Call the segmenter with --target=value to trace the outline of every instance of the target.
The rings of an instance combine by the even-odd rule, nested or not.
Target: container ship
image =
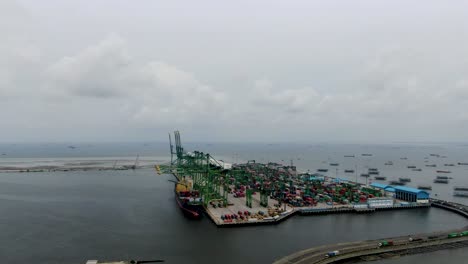
[[[464,197],[468,197],[468,187],[454,187],[454,191],[453,195],[456,196]]]
[[[193,190],[192,186],[193,184],[191,180],[183,179],[175,184],[175,193],[176,201],[180,209],[181,209],[185,216],[191,219],[201,219],[203,211],[203,207],[202,200],[198,191],[197,190]]]

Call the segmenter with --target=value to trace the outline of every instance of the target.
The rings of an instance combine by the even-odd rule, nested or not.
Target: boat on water
[[[411,179],[409,178],[399,178],[399,181],[402,182],[411,182]]]
[[[436,179],[449,179],[449,177],[447,176],[437,176]]]
[[[437,167],[437,165],[435,164],[428,164],[424,166],[428,167]]]
[[[330,166],[339,166],[339,163],[330,163]]]
[[[363,177],[369,177],[369,174],[364,174],[364,173],[359,176]]]
[[[438,170],[435,172],[440,173],[451,173],[451,171],[442,170]]]
[[[417,167],[415,166],[409,165],[411,166],[407,166],[407,168],[411,169],[415,169]]]
[[[360,155],[364,156],[371,156],[374,154],[364,153]]]
[[[175,195],[176,201],[180,209],[181,209],[185,216],[191,219],[199,219],[202,217],[203,209],[203,205],[202,200],[198,191],[193,189],[193,182],[189,179],[185,178],[175,183]]]
[[[468,165],[468,162],[458,162],[458,165]]]
[[[379,175],[379,171],[369,171],[368,174],[375,175]]]
[[[455,164],[444,164],[444,166],[455,166]]]
[[[422,169],[420,168],[413,168],[412,171],[422,171]]]
[[[344,155],[344,157],[353,157],[354,159],[355,155]]]
[[[354,173],[354,170],[348,169],[347,169],[343,172],[348,173]]]
[[[389,166],[393,165],[393,162],[392,161],[388,161],[384,163],[384,165],[388,165]]]
[[[399,159],[403,160],[407,160],[409,158],[405,157],[402,157]]]
[[[417,185],[418,189],[423,190],[432,190],[432,186],[428,185],[418,185],[418,187]]]
[[[406,184],[405,182],[397,181],[390,181],[389,185],[390,184],[391,185],[402,186]]]
[[[328,169],[317,169],[318,172],[328,172]]]
[[[375,176],[374,179],[377,180],[386,180],[386,177],[384,176]]]
[[[447,184],[449,183],[449,180],[447,179],[436,179],[435,178],[434,183],[438,183]]]
[[[464,197],[468,197],[468,187],[460,187],[456,186],[455,188],[454,186],[454,191],[453,195],[455,196]]]

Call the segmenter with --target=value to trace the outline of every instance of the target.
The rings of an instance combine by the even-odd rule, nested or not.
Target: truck
[[[378,244],[380,248],[381,247],[392,246],[394,245],[394,242],[392,241],[388,241],[384,240],[382,241]]]
[[[424,240],[422,238],[418,237],[410,237],[409,240],[410,242],[414,242]]]
[[[334,251],[329,252],[324,256],[327,257],[333,257],[339,254],[339,251],[338,250],[334,250]]]

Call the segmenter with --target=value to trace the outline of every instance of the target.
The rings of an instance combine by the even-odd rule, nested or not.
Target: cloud
[[[96,45],[87,48],[75,55],[62,58],[47,69],[45,75],[47,82],[44,89],[50,95],[56,97],[76,97],[107,100],[119,100],[123,102],[123,106],[130,121],[141,122],[157,122],[161,123],[180,122],[191,122],[195,118],[206,118],[213,117],[217,111],[221,111],[226,98],[224,93],[200,82],[192,74],[164,62],[154,61],[137,61],[128,50],[125,41],[116,34],[108,37]]]

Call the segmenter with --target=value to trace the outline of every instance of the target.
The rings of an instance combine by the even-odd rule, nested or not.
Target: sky
[[[0,0],[0,142],[165,141],[169,131],[180,130],[185,140],[212,142],[347,142],[444,141],[467,142],[468,136],[468,1],[407,1],[401,0],[369,1],[283,1],[267,0],[207,1],[101,0],[97,1],[59,0]]]

